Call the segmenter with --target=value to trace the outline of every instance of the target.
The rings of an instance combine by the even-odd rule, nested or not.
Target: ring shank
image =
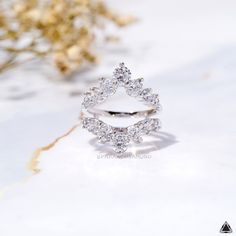
[[[87,110],[88,112],[89,113],[96,117],[100,116],[111,117],[148,117],[156,114],[157,113],[157,109],[155,108],[145,109],[147,110],[135,111],[128,112],[120,111],[116,111],[106,110],[94,108],[91,108]]]

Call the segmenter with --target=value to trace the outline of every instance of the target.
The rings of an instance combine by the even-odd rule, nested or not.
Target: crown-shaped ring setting
[[[139,143],[143,141],[142,136],[150,134],[152,132],[157,132],[160,128],[160,122],[158,118],[149,117],[156,114],[160,109],[159,97],[157,93],[152,93],[152,89],[148,88],[143,88],[143,78],[131,79],[131,71],[122,63],[120,63],[118,68],[115,69],[112,78],[99,78],[99,87],[94,87],[84,94],[82,105],[82,117],[83,127],[96,136],[97,136],[99,142],[104,143],[108,143],[112,145],[114,151],[118,154],[124,153],[127,149],[127,147],[130,142]],[[104,102],[115,93],[119,87],[123,87],[128,95],[144,103],[148,108],[147,110],[132,112],[127,112],[111,111],[96,109],[95,106]],[[115,127],[105,123],[98,118],[100,116],[125,117],[137,116],[135,117],[143,117],[144,119],[128,127]]]

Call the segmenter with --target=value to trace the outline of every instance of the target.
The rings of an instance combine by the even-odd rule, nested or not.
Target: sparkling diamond
[[[158,131],[160,128],[160,124],[159,119],[153,118],[152,119],[148,118],[140,122],[142,124],[140,124],[142,127],[141,132],[145,134],[148,134],[153,131]]]
[[[143,124],[144,126],[144,130],[146,134],[149,134],[152,130],[152,119],[145,119]]]
[[[94,87],[90,89],[90,93],[94,94],[93,95],[94,103],[98,104],[99,103],[103,102],[106,98],[106,97],[100,87],[98,88],[99,87]]]
[[[98,135],[98,139],[100,143],[105,143],[110,141],[110,137],[108,135],[104,134],[102,135]]]
[[[82,105],[86,108],[90,107],[94,105],[95,105],[95,101],[96,101],[95,97],[91,94],[93,93],[87,92],[84,96],[83,102]]]
[[[144,139],[140,136],[134,136],[132,139],[134,142],[138,144],[142,142],[143,140]]]
[[[97,101],[97,103],[101,103],[106,100],[107,96],[106,95],[103,91],[99,91],[96,97]]]
[[[138,128],[140,133],[144,134],[148,134],[149,133],[151,129],[150,130],[151,124],[151,119],[147,118],[146,119],[141,121],[136,124]]]
[[[88,128],[90,124],[90,118],[84,118],[82,124],[83,129],[84,128]]]
[[[125,67],[124,63],[120,63],[119,67],[115,69],[115,70],[113,74],[114,79],[116,79],[120,86],[125,86],[125,84],[129,81],[131,77],[131,73],[129,69],[126,67]]]
[[[148,96],[152,95],[151,94],[151,91],[153,91],[149,88],[145,88],[147,89],[143,89],[139,94],[140,97],[144,100],[146,100]]]
[[[144,128],[144,126],[143,121],[138,122],[135,126],[135,128],[136,126],[139,131],[140,133]]]
[[[139,78],[141,79],[131,80],[126,84],[126,90],[128,95],[133,96],[134,96],[134,97],[139,95],[141,88],[142,90],[143,83],[143,79]]]
[[[96,135],[99,131],[99,129],[100,121],[96,119],[92,119],[94,120],[91,120],[91,124],[89,128],[89,131]]]
[[[103,92],[102,90],[101,92],[101,88],[95,87],[94,86],[91,90],[93,93],[95,103],[98,104],[102,102],[106,99],[106,97]]]
[[[146,97],[146,102],[147,102],[152,105],[155,106],[159,105],[159,98],[157,94],[153,94]]]
[[[136,143],[141,143],[143,140],[141,136],[140,137],[141,133],[139,127],[136,125],[128,127],[128,133],[131,139]]]
[[[93,132],[94,128],[95,130],[96,123],[96,119],[94,118],[85,118],[83,121],[83,128],[86,128],[88,131]]]
[[[161,128],[161,124],[159,119],[153,119],[152,128],[153,131],[157,131]]]
[[[97,135],[100,129],[101,121],[97,120],[99,119],[93,118],[85,118],[83,121],[83,128],[85,128],[90,132],[91,132],[96,135],[96,133]]]
[[[90,89],[93,94],[97,94],[99,92],[99,88],[97,87],[93,87]]]
[[[114,147],[114,151],[120,154],[126,151],[127,147],[127,145],[130,141],[130,138],[128,134],[127,133],[126,129],[118,128],[114,128],[112,138],[113,145]]]
[[[101,86],[101,91],[102,91],[104,96],[109,96],[115,93],[117,88],[117,82],[113,80],[109,79],[104,79],[101,83],[100,88]]]
[[[159,99],[157,94],[152,94],[151,88],[143,89],[143,79],[139,79],[131,80],[131,73],[129,69],[125,67],[124,63],[121,63],[118,68],[116,68],[111,79],[103,78],[99,79],[100,83],[100,87],[94,87],[84,96],[83,105],[86,109],[91,107],[102,102],[115,93],[119,85],[120,86],[124,87],[126,91],[129,96],[135,97],[144,102],[146,105],[151,106],[157,111],[160,109]],[[104,143],[108,142],[112,145],[115,152],[121,154],[125,152],[130,141],[137,143],[139,143],[143,140],[141,136],[160,129],[160,120],[153,118],[147,118],[131,126],[124,128],[113,127],[96,118],[83,118],[83,128],[85,128],[90,132],[97,136],[99,142]]]
[[[122,154],[123,153],[127,150],[127,146],[125,145],[117,145],[115,146],[114,146],[113,150],[118,154]]]
[[[126,131],[124,130],[126,129],[118,128],[114,128],[113,135],[113,142],[116,143],[129,143],[130,139]]]
[[[111,140],[112,128],[112,127],[102,122],[99,128],[98,137],[100,139],[103,141],[106,140],[106,142],[109,142]]]

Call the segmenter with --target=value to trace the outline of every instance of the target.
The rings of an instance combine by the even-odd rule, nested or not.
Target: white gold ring
[[[141,78],[132,80],[130,70],[122,63],[120,63],[118,68],[116,68],[111,78],[103,78],[99,79],[100,87],[94,87],[84,94],[82,105],[82,116],[83,128],[87,129],[90,132],[97,136],[99,142],[111,144],[113,146],[113,150],[118,154],[124,153],[127,149],[128,144],[132,141],[135,143],[139,143],[143,141],[142,136],[150,134],[152,132],[157,132],[160,128],[160,122],[158,118],[151,117],[157,114],[161,107],[159,102],[159,98],[158,94],[152,92],[151,88],[143,88],[143,79]],[[144,103],[149,109],[128,112],[122,111],[103,110],[94,107],[104,102],[115,93],[119,87],[123,87],[128,95]],[[125,127],[115,127],[108,124],[99,119],[100,116],[117,117],[139,117],[143,119],[132,125]]]

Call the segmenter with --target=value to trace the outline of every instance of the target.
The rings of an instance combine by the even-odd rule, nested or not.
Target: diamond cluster
[[[159,119],[155,118],[147,118],[132,125],[124,128],[119,128],[111,126],[98,119],[87,117],[83,119],[83,128],[87,129],[90,132],[97,136],[99,142],[104,143],[109,143],[113,146],[113,150],[117,153],[120,154],[124,153],[127,149],[127,145],[132,141],[136,143],[138,143],[142,142],[142,137],[140,136],[148,134],[152,132],[157,132],[160,128],[160,123]]]
[[[123,64],[125,63],[120,63],[118,68],[116,68],[111,78],[100,78],[99,81],[100,83],[98,87],[92,87],[86,94],[85,92],[83,102],[82,104],[85,109],[87,109],[103,102],[115,93],[119,87],[123,87],[128,95],[137,99],[144,102],[148,106],[150,106],[156,110],[159,110],[160,107],[158,94],[154,94],[150,88],[143,88],[143,78],[131,79],[131,73],[129,69]],[[125,152],[130,142],[139,143],[143,141],[142,135],[147,135],[151,132],[157,132],[160,128],[160,123],[159,119],[155,118],[146,118],[130,126],[121,128],[110,126],[97,118],[83,117],[83,127],[96,136],[101,143],[108,143],[112,145],[115,152],[121,154]]]
[[[142,78],[131,80],[131,73],[129,69],[123,64],[125,63],[120,63],[119,67],[115,69],[114,73],[112,78],[108,79],[109,78],[100,78],[100,87],[94,87],[84,94],[84,97],[82,105],[86,108],[92,107],[105,101],[109,97],[113,95],[116,91],[118,87],[124,87],[128,95],[136,98],[139,100],[143,101],[146,105],[154,107],[159,110],[160,108],[159,99],[158,94],[154,94],[150,88],[143,88],[143,80]]]

